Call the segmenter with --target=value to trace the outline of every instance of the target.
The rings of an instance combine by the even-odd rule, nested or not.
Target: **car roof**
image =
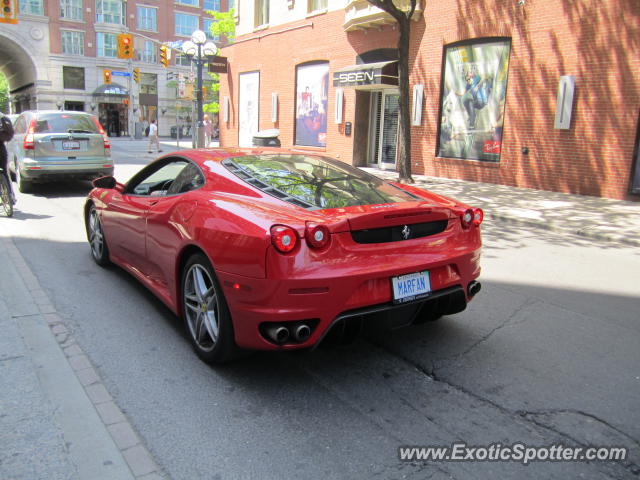
[[[29,114],[33,115],[48,114],[70,114],[87,115],[91,116],[92,114],[88,112],[71,110],[29,110],[21,112],[21,114]]]

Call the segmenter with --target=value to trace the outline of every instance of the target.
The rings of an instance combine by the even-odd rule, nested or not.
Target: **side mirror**
[[[94,179],[92,183],[94,187],[99,188],[111,189],[115,188],[115,187],[117,183],[114,177],[112,176],[105,176],[95,179]]]

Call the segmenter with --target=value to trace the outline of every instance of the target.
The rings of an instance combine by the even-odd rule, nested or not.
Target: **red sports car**
[[[86,228],[92,256],[100,266],[113,261],[139,280],[185,321],[195,351],[206,362],[222,362],[231,359],[238,348],[270,350],[311,348],[326,337],[351,337],[368,324],[382,324],[392,328],[461,312],[479,289],[482,210],[411,186],[387,182],[344,163],[319,155],[281,149],[209,149],[177,152],[166,155],[145,167],[123,186],[112,177],[96,179],[85,206]]]

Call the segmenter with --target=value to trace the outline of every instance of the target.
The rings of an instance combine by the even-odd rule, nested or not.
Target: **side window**
[[[20,116],[16,122],[14,130],[16,134],[17,133],[21,134],[26,132],[26,121],[24,116]]]
[[[136,178],[131,184],[127,186],[127,193],[146,196],[159,196],[166,195],[168,190],[176,179],[188,164],[185,160],[175,160],[158,168],[154,168],[146,175],[143,173],[140,179]]]
[[[167,195],[171,195],[175,194],[184,193],[197,189],[204,185],[204,177],[200,169],[194,164],[190,163],[182,170],[170,187],[167,192]]]

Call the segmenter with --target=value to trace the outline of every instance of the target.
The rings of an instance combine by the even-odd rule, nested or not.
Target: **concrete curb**
[[[69,330],[11,238],[0,238],[0,246],[4,249],[26,288],[24,294],[38,309],[39,314],[19,317],[25,341],[29,345],[34,364],[38,366],[41,385],[46,395],[56,406],[56,420],[62,431],[66,442],[70,444],[69,457],[76,466],[81,479],[88,478],[110,480],[128,479],[145,480],[161,480],[167,478],[158,466],[131,424],[110,395],[96,370]]]

